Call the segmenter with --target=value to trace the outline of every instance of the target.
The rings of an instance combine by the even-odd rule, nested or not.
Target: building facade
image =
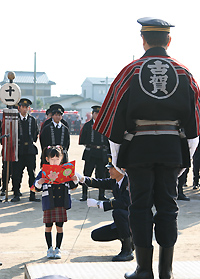
[[[17,84],[20,87],[21,91],[21,96],[30,99],[32,102],[34,98],[34,72],[20,71],[15,71],[15,78],[13,82]],[[46,73],[44,72],[36,72],[36,97],[42,99],[42,100],[46,97],[50,97],[51,95],[51,86],[57,84],[54,82],[49,80]],[[8,82],[9,82],[8,78],[7,76],[9,71],[8,71],[6,72],[5,72],[3,81],[1,82],[0,83],[1,86]]]
[[[85,79],[82,85],[82,92],[81,96],[86,99],[92,99],[98,101],[98,102],[103,103],[104,100],[107,93],[114,78],[110,78],[106,77],[107,78],[93,78],[95,77],[89,78],[89,77]]]

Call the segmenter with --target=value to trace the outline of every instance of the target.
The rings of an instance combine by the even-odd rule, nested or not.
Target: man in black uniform
[[[186,184],[187,180],[187,175],[189,171],[189,168],[187,168],[183,173],[180,177],[179,175],[178,182],[178,195],[177,199],[179,200],[190,201],[190,198],[185,195],[183,191],[183,186]]]
[[[66,119],[66,121],[68,124],[70,135],[71,133],[72,122],[71,115],[70,114],[69,114]]]
[[[44,127],[43,128],[40,136],[40,140],[42,151],[43,151],[45,147],[59,145],[63,147],[64,156],[63,159],[63,163],[68,162],[68,151],[70,143],[70,136],[68,128],[61,122],[63,113],[64,113],[64,108],[60,105],[55,105],[52,109],[52,118],[50,123]]]
[[[53,104],[47,109],[46,113],[48,116],[46,120],[44,122],[41,128],[40,135],[44,127],[51,123],[52,121],[52,111],[56,109],[56,111],[59,107],[60,111],[62,111],[61,120],[60,120],[65,126],[69,128],[69,126],[67,122],[67,121],[64,120],[62,116],[64,112],[64,108],[59,104]]]
[[[127,176],[124,171],[118,168],[112,164],[112,158],[110,154],[108,157],[108,163],[106,166],[109,170],[110,178],[101,179],[97,179],[86,177],[85,176],[83,180],[87,186],[95,188],[112,190],[114,199],[107,201],[97,201],[94,199],[87,199],[88,207],[97,207],[103,209],[104,211],[113,210],[112,214],[114,222],[108,225],[99,228],[92,231],[91,236],[94,241],[111,241],[119,239],[122,244],[121,252],[117,255],[113,257],[112,261],[129,261],[133,259],[133,250],[128,218],[128,207],[130,204],[130,200],[128,188],[128,180]]]
[[[52,117],[52,113],[49,107],[46,111],[46,118],[43,122],[40,129],[40,134],[41,134],[43,127],[44,127],[50,123],[51,121],[52,119],[50,118]],[[50,119],[51,119],[50,121],[49,119]],[[49,122],[46,122],[47,121]]]
[[[15,202],[20,200],[20,187],[24,168],[27,167],[29,178],[29,187],[32,186],[35,179],[36,155],[38,153],[37,148],[34,144],[37,140],[38,135],[39,131],[36,120],[34,117],[28,114],[29,108],[32,103],[29,99],[23,98],[19,101],[18,106],[19,113],[18,120],[18,161],[14,165],[12,177],[12,181],[14,193],[14,198],[10,201]],[[35,194],[31,190],[29,200],[32,201],[40,201],[40,199],[36,199]]]
[[[80,133],[81,124],[81,120],[80,120],[79,116],[76,116],[76,120],[74,122],[74,127],[75,135],[79,135]]]
[[[84,145],[86,146],[83,154],[82,160],[85,160],[84,171],[83,170],[84,175],[91,177],[89,176],[91,176],[94,169],[95,169],[95,177],[98,178],[105,178],[107,169],[106,171],[105,165],[107,161],[107,154],[109,154],[109,143],[106,137],[105,137],[99,133],[93,130],[93,125],[101,107],[99,106],[92,106],[93,111],[92,112],[92,119],[89,121],[85,123],[80,133],[79,142],[80,145]],[[83,201],[87,200],[87,186],[83,184],[82,189],[82,197],[79,201]],[[106,197],[104,195],[105,191],[103,189],[99,189],[99,200],[106,200]]]
[[[193,159],[193,188],[194,190],[198,190],[199,188],[199,178],[200,162],[200,143],[199,143],[197,148],[194,154]]]
[[[167,55],[166,50],[170,44],[171,38],[169,34],[172,25],[162,20],[153,18],[143,18],[137,21],[142,25],[141,33],[145,54],[139,59],[134,61],[125,67],[116,78],[110,88],[94,125],[94,129],[107,136],[113,143],[116,152],[117,166],[126,168],[130,182],[131,204],[129,208],[131,228],[138,266],[135,272],[125,274],[125,278],[132,279],[150,279],[154,278],[152,267],[153,248],[152,243],[153,227],[155,231],[155,238],[159,245],[159,279],[172,279],[172,263],[174,247],[177,237],[177,217],[178,213],[177,198],[177,178],[181,167],[188,167],[190,160],[187,142],[191,148],[191,158],[198,142],[199,128],[200,91],[197,84],[188,69]],[[153,204],[157,212],[153,215],[152,208]],[[184,138],[184,133],[179,133],[181,127],[187,138]],[[185,147],[185,153],[181,147]]]

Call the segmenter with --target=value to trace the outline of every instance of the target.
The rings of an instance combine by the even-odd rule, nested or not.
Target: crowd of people
[[[35,163],[37,151],[34,143],[39,135],[43,155],[41,159],[41,166],[46,162],[53,166],[68,162],[68,151],[70,144],[69,124],[62,119],[64,108],[60,105],[51,105],[47,113],[49,117],[44,123],[39,134],[35,119],[28,114],[28,109],[31,104],[30,100],[23,98],[18,105],[19,115],[18,119],[19,127],[19,159],[11,170],[14,195],[12,202],[20,201],[20,186],[24,168],[27,167],[29,178],[29,188],[34,184],[36,190],[30,191],[29,201],[39,201],[35,195],[36,191],[42,191],[42,202],[44,214],[45,234],[48,249],[47,258],[61,258],[60,250],[63,234],[63,225],[67,220],[66,212],[71,206],[71,201],[68,189],[75,189],[79,182],[82,186],[82,196],[80,201],[87,201],[88,207],[95,207],[105,210],[112,210],[113,223],[93,230],[91,236],[94,241],[111,241],[117,239],[121,242],[121,250],[119,254],[113,257],[112,261],[129,261],[133,259],[133,250],[135,250],[137,265],[136,271],[124,274],[126,279],[153,279],[153,251],[152,238],[154,230],[156,242],[159,246],[159,279],[173,279],[172,268],[174,249],[178,234],[177,223],[178,211],[177,198],[187,200],[183,190],[192,157],[193,159],[194,181],[193,190],[199,189],[199,150],[200,96],[199,87],[188,69],[167,54],[167,50],[171,41],[170,28],[174,26],[167,22],[156,18],[142,18],[137,21],[141,26],[141,35],[145,54],[139,59],[134,61],[122,69],[112,84],[101,107],[97,106],[92,107],[92,119],[85,124],[80,133],[79,144],[86,145],[82,158],[85,162],[83,175],[75,173],[71,182],[62,183],[56,186],[45,181],[40,172],[35,180]],[[88,198],[87,191],[88,187],[99,188],[98,200]],[[56,247],[53,251],[51,231],[54,222],[57,230],[56,241]],[[113,190],[113,200],[107,199],[104,194],[106,189]],[[95,169],[95,178],[90,177]],[[156,211],[154,215],[152,211],[154,205]],[[3,184],[2,193],[6,190]]]
[[[47,254],[47,258],[61,258],[60,248],[63,236],[63,225],[67,220],[66,210],[71,209],[71,199],[67,189],[75,189],[79,180],[77,176],[73,176],[74,182],[57,185],[52,184],[51,188],[44,183],[44,179],[41,175],[42,171],[35,177],[37,148],[35,144],[39,137],[42,153],[40,167],[44,164],[56,165],[63,164],[68,162],[68,151],[70,144],[70,132],[68,122],[62,118],[65,109],[59,104],[52,104],[46,111],[47,119],[42,123],[40,131],[39,131],[36,119],[29,114],[30,107],[32,103],[28,98],[22,98],[16,107],[18,110],[18,161],[14,162],[10,162],[9,177],[12,181],[12,189],[14,195],[10,202],[19,202],[22,195],[20,191],[24,167],[26,167],[28,172],[30,193],[29,201],[40,202],[40,199],[36,197],[36,191],[42,191],[42,207],[44,211],[45,235],[48,249]],[[104,228],[98,229],[91,234],[92,239],[96,241],[109,241],[118,239],[122,242],[122,247],[119,255],[113,257],[113,261],[123,261],[132,260],[134,247],[130,235],[130,230],[128,224],[128,208],[130,200],[127,188],[127,176],[118,168],[113,166],[111,157],[109,143],[107,138],[96,131],[92,129],[95,120],[101,107],[99,106],[92,106],[92,119],[85,123],[81,131],[78,144],[86,146],[82,158],[85,162],[83,176],[76,174],[85,181],[79,182],[82,186],[82,196],[80,201],[87,201],[89,207],[94,207],[97,203],[90,199],[87,200],[88,187],[95,187],[99,188],[99,193],[98,200],[101,201],[100,206],[104,211],[113,210],[113,216],[114,222]],[[6,162],[3,162],[1,196],[5,196],[6,188]],[[51,230],[54,222],[56,225],[57,232],[55,249],[53,251]],[[114,199],[111,201],[105,197],[105,189],[113,191]],[[95,170],[95,178],[92,185],[90,178],[92,174]],[[34,190],[30,189],[34,185]],[[101,234],[104,230],[104,235]],[[64,202],[68,200],[67,204]]]

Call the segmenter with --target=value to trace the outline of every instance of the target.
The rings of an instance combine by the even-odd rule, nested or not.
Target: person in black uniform
[[[115,150],[116,155],[112,162],[117,162],[117,166],[126,168],[130,183],[131,204],[129,208],[130,214],[130,223],[136,255],[137,263],[136,271],[124,274],[127,279],[153,279],[152,261],[153,255],[152,237],[154,228],[156,241],[159,245],[159,279],[172,279],[172,265],[174,248],[177,238],[177,217],[178,213],[177,198],[177,180],[181,167],[189,167],[193,153],[198,143],[200,117],[199,112],[200,96],[199,87],[188,69],[169,56],[166,51],[171,42],[170,27],[174,26],[163,20],[152,18],[142,18],[137,21],[142,25],[141,34],[145,54],[139,59],[132,62],[123,68],[111,85],[107,95],[94,125],[94,129],[107,136],[112,143],[111,151]],[[151,212],[154,204],[156,213]],[[190,148],[189,155],[188,143]]]
[[[66,119],[66,121],[68,124],[70,135],[71,133],[72,121],[71,116],[72,115],[68,115]]]
[[[29,99],[23,98],[19,101],[18,106],[19,113],[18,120],[18,161],[14,165],[12,176],[12,181],[14,193],[14,198],[10,201],[15,202],[20,201],[20,187],[24,168],[27,167],[29,178],[29,187],[32,186],[35,179],[36,155],[38,153],[37,148],[34,144],[37,140],[38,135],[39,131],[37,123],[35,118],[28,114],[29,108],[32,103]],[[32,201],[40,201],[40,199],[36,199],[35,194],[31,190],[29,200]]]
[[[200,143],[199,143],[197,148],[194,154],[193,159],[193,188],[194,190],[198,190],[199,188],[199,178],[200,162]]]
[[[190,198],[185,195],[183,191],[183,186],[186,185],[187,179],[187,175],[189,171],[189,168],[187,168],[183,173],[180,177],[179,175],[178,182],[178,195],[177,199],[179,200],[190,201]]]
[[[52,117],[52,113],[49,107],[46,111],[46,118],[43,122],[40,129],[40,134],[41,134],[43,127],[44,126],[48,125],[51,121],[52,119],[50,118]],[[46,121],[48,121],[47,123],[46,125]],[[49,119],[50,119],[51,119],[50,121]]]
[[[68,127],[67,127],[61,122],[63,113],[64,113],[64,108],[60,105],[56,105],[51,108],[52,115],[51,122],[43,128],[41,133],[40,136],[40,142],[43,153],[44,148],[50,146],[54,146],[58,145],[62,146],[64,155],[63,159],[63,163],[68,162],[68,151],[70,143],[70,135]]]
[[[130,204],[130,200],[128,188],[128,179],[126,173],[122,169],[118,168],[112,164],[112,156],[108,154],[108,164],[105,166],[109,169],[110,177],[111,178],[97,179],[84,176],[79,180],[87,185],[87,186],[95,188],[112,190],[114,198],[109,201],[98,201],[92,198],[87,199],[87,203],[88,207],[97,207],[103,209],[104,211],[113,210],[112,214],[114,222],[108,225],[93,230],[91,234],[91,238],[95,241],[107,241],[120,240],[122,244],[121,252],[117,255],[112,258],[112,261],[129,261],[133,259],[133,248],[130,231],[128,217],[128,208]]]
[[[76,135],[79,135],[80,133],[81,124],[81,120],[80,120],[79,116],[76,116],[76,120],[74,122],[74,130]]]
[[[48,113],[48,117],[44,122],[41,128],[40,135],[44,127],[51,123],[52,121],[52,111],[56,109],[60,108],[60,111],[62,111],[61,120],[60,120],[65,126],[69,128],[69,126],[67,122],[67,121],[64,120],[62,116],[64,112],[64,108],[59,104],[53,104],[47,109],[46,113]]]
[[[84,175],[89,176],[91,176],[94,169],[95,169],[95,177],[98,178],[105,178],[107,173],[106,172],[105,164],[107,163],[107,154],[109,154],[109,143],[106,137],[97,132],[92,129],[94,122],[98,114],[101,107],[99,106],[92,106],[93,111],[92,112],[92,119],[84,124],[83,128],[81,130],[79,138],[79,143],[80,145],[84,145],[86,146],[81,160],[85,160],[84,171],[83,170]],[[87,186],[83,184],[82,189],[82,197],[79,201],[83,201],[87,200]],[[103,189],[99,189],[99,200],[105,200],[108,199],[104,196],[105,192]]]

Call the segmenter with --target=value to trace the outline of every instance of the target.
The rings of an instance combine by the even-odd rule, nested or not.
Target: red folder
[[[65,163],[62,165],[55,165],[43,164],[42,169],[42,178],[46,178],[45,184],[46,183],[51,184],[60,184],[71,180],[71,176],[72,178],[75,174],[75,161],[70,161],[72,162]]]

